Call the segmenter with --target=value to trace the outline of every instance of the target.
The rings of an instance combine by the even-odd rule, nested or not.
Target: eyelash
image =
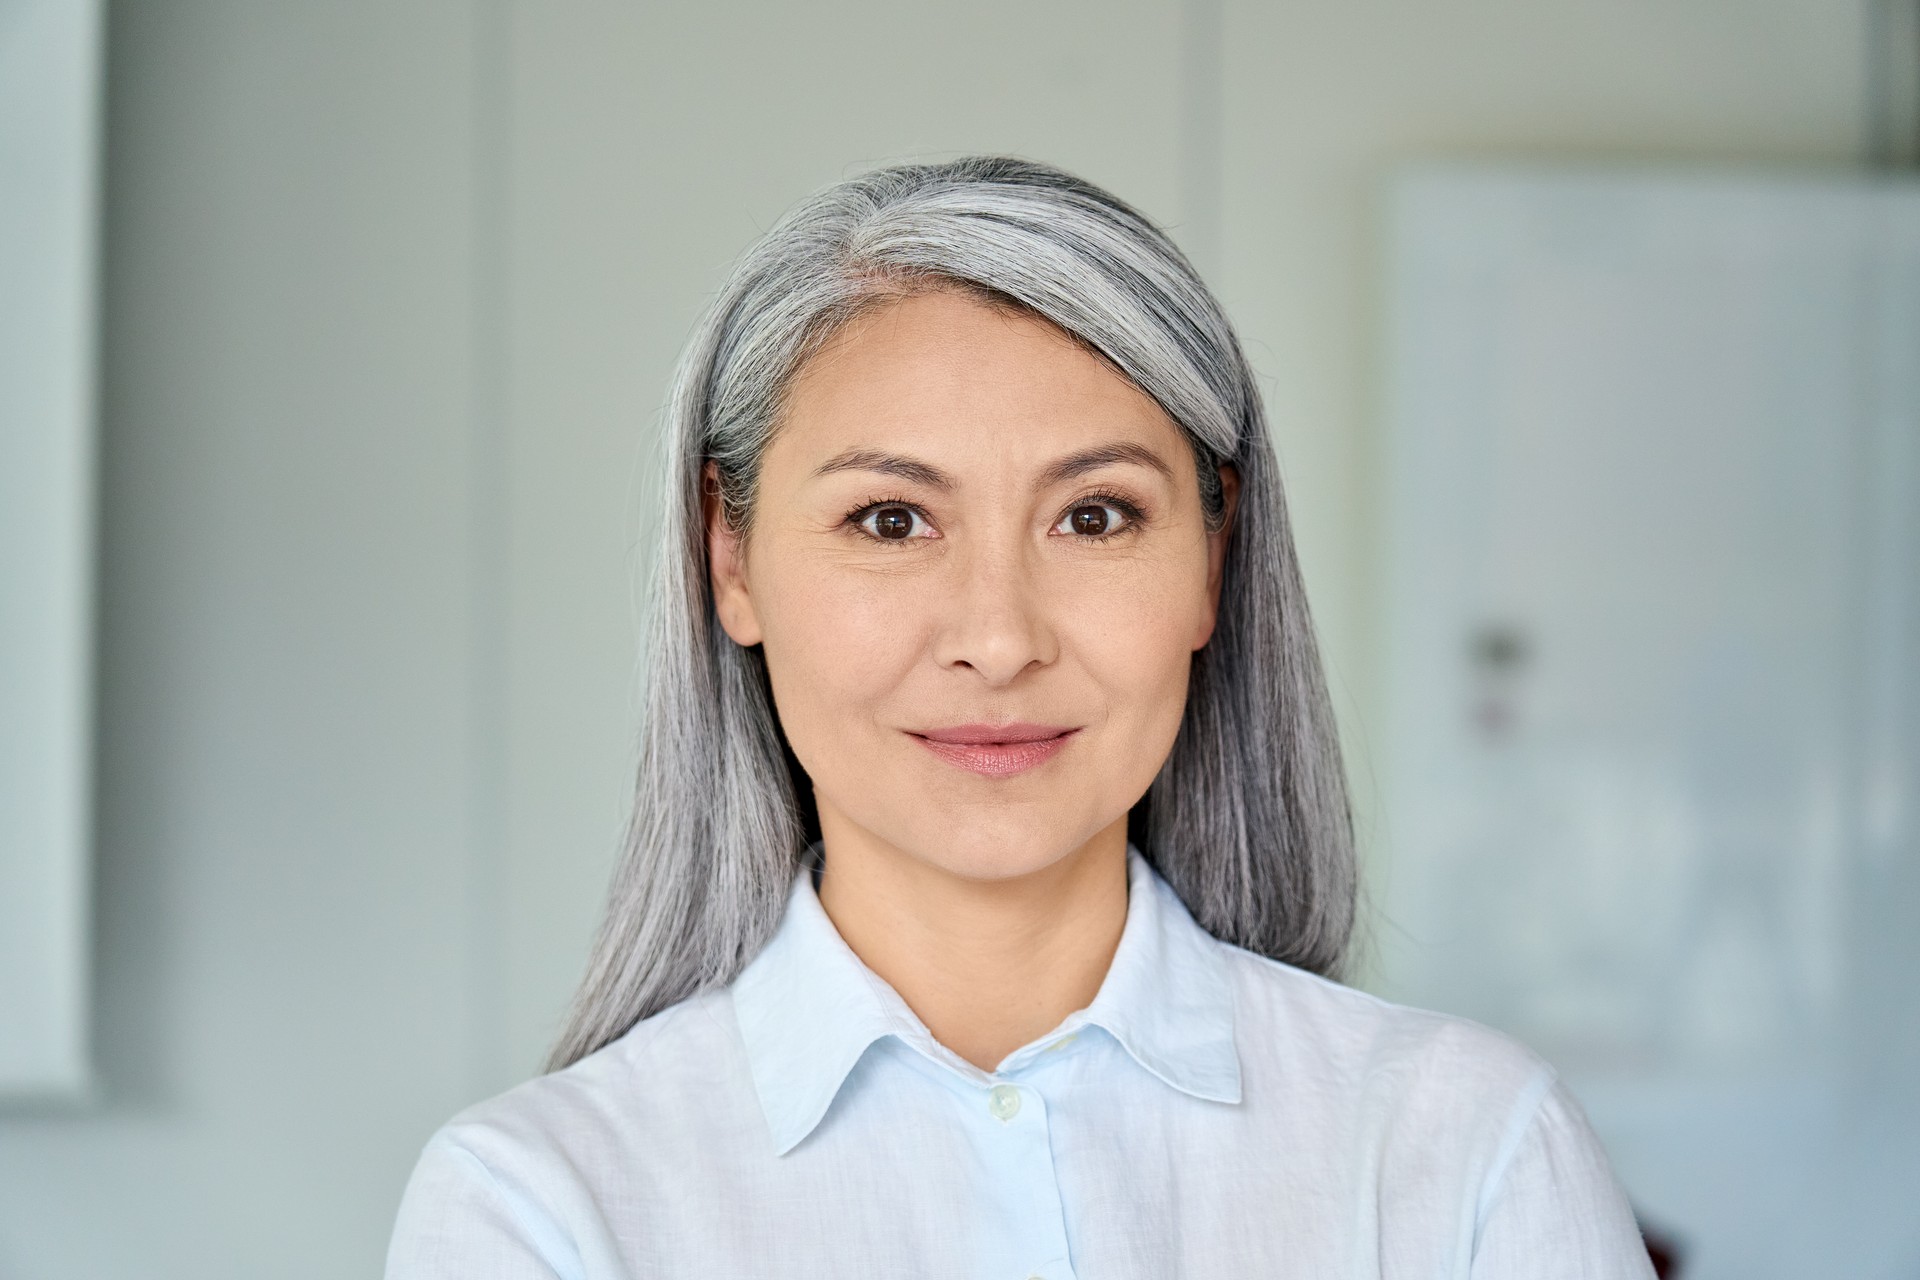
[[[1095,491],[1077,499],[1062,511],[1062,519],[1076,509],[1087,506],[1107,506],[1119,511],[1126,521],[1122,528],[1095,535],[1077,535],[1076,541],[1104,542],[1134,532],[1145,522],[1146,513],[1137,503],[1116,493],[1105,491]]]
[[[1121,529],[1095,535],[1076,535],[1075,541],[1101,543],[1131,532],[1146,521],[1146,513],[1137,503],[1118,494],[1106,491],[1096,491],[1079,497],[1062,510],[1061,519],[1078,508],[1088,506],[1108,506],[1120,512],[1126,522]],[[892,507],[904,508],[931,524],[926,514],[916,503],[903,499],[890,497],[870,500],[850,510],[843,520],[843,525],[876,542],[901,543],[919,540],[911,538],[899,539],[880,538],[865,530],[863,524],[866,517],[877,511]]]
[[[850,511],[842,522],[846,527],[874,542],[885,543],[900,543],[914,541],[918,539],[882,539],[863,528],[865,518],[877,511],[893,507],[906,509],[931,524],[923,510],[915,503],[900,498],[881,498],[866,502]]]

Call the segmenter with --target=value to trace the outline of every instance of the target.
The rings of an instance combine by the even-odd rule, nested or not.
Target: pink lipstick
[[[1022,773],[1052,758],[1079,729],[1065,727],[1016,723],[1004,725],[971,724],[911,734],[946,762],[988,777],[1006,777]]]

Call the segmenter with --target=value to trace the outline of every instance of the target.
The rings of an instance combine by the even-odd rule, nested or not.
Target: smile
[[[966,725],[909,734],[949,764],[989,777],[1007,777],[1033,769],[1055,755],[1079,729],[1015,723],[1007,725]]]

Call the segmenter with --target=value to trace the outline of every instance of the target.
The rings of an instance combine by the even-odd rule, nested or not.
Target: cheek
[[[768,566],[765,580],[752,587],[763,631],[763,646],[781,722],[797,755],[807,765],[815,743],[843,738],[871,721],[907,677],[924,646],[925,625],[909,585],[872,574],[839,572],[818,565]]]
[[[1062,629],[1087,676],[1103,688],[1111,713],[1130,730],[1169,745],[1184,711],[1195,637],[1205,615],[1206,598],[1200,570],[1182,560],[1165,566],[1127,567],[1132,571],[1086,576],[1060,592]]]

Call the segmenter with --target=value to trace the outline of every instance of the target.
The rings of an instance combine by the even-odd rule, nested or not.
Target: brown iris
[[[1089,505],[1076,508],[1070,514],[1070,526],[1075,533],[1095,536],[1107,533],[1109,526],[1109,515],[1106,507]]]
[[[884,507],[873,513],[873,528],[876,535],[884,539],[897,540],[909,537],[913,527],[913,513],[905,507]]]

